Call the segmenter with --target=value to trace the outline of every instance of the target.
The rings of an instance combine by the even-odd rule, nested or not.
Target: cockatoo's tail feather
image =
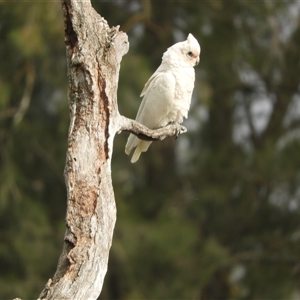
[[[149,147],[151,143],[152,142],[146,141],[140,141],[135,150],[131,159],[131,162],[134,163],[139,159],[141,153],[147,151],[147,150]]]

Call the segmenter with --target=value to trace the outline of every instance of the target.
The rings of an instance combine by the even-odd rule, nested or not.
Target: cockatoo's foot
[[[169,124],[174,126],[176,127],[175,130],[175,139],[177,139],[179,135],[187,131],[187,129],[179,123],[177,122],[170,122]]]

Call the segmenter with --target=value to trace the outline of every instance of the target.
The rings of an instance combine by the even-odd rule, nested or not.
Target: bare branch
[[[118,122],[120,126],[120,130],[117,132],[120,133],[123,131],[126,131],[131,133],[135,135],[140,139],[150,141],[154,141],[163,140],[168,137],[174,136],[177,138],[179,134],[185,133],[187,130],[186,128],[178,123],[171,123],[164,127],[156,129],[153,130],[148,128],[140,123],[134,120],[127,118],[123,116],[119,115],[119,119]]]

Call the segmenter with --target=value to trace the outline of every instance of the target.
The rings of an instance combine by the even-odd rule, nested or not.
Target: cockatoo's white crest
[[[192,34],[189,34],[186,41],[180,42],[177,43],[167,49],[163,56],[163,63],[166,62],[170,65],[176,65],[182,67],[188,67],[192,66],[192,67],[196,66],[199,62],[201,49],[199,44]]]
[[[162,63],[156,71],[150,78],[145,85],[141,95],[144,97],[139,108],[137,115],[136,120],[151,129],[163,127],[172,122],[182,123],[184,116],[186,119],[190,105],[192,93],[194,87],[195,73],[194,68],[199,62],[201,49],[199,44],[192,34],[189,34],[186,41],[177,43],[167,49],[162,58]],[[128,139],[125,149],[126,154],[130,154],[133,148],[136,148],[131,160],[131,162],[136,162],[142,152],[146,152],[151,143],[148,141],[143,141],[131,134]]]

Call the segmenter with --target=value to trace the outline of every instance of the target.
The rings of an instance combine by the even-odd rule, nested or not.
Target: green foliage
[[[191,1],[93,1],[94,8],[113,26],[119,25],[129,34],[130,52],[123,58],[118,95],[120,113],[133,118],[141,100],[139,96],[144,84],[157,67],[166,48],[192,31],[202,46],[201,62],[197,69],[194,98],[187,122],[188,133],[177,139],[154,143],[135,165],[131,165],[124,151],[127,135],[123,134],[115,138],[112,170],[118,215],[107,275],[100,299],[293,299],[299,292],[300,182],[299,101],[300,27],[297,1],[282,2],[218,1],[195,2]],[[18,296],[24,299],[36,298],[46,282],[53,275],[62,246],[66,200],[63,172],[68,130],[67,75],[63,32],[64,28],[60,3],[51,1],[29,2],[0,3],[0,164],[0,299],[11,299]]]

